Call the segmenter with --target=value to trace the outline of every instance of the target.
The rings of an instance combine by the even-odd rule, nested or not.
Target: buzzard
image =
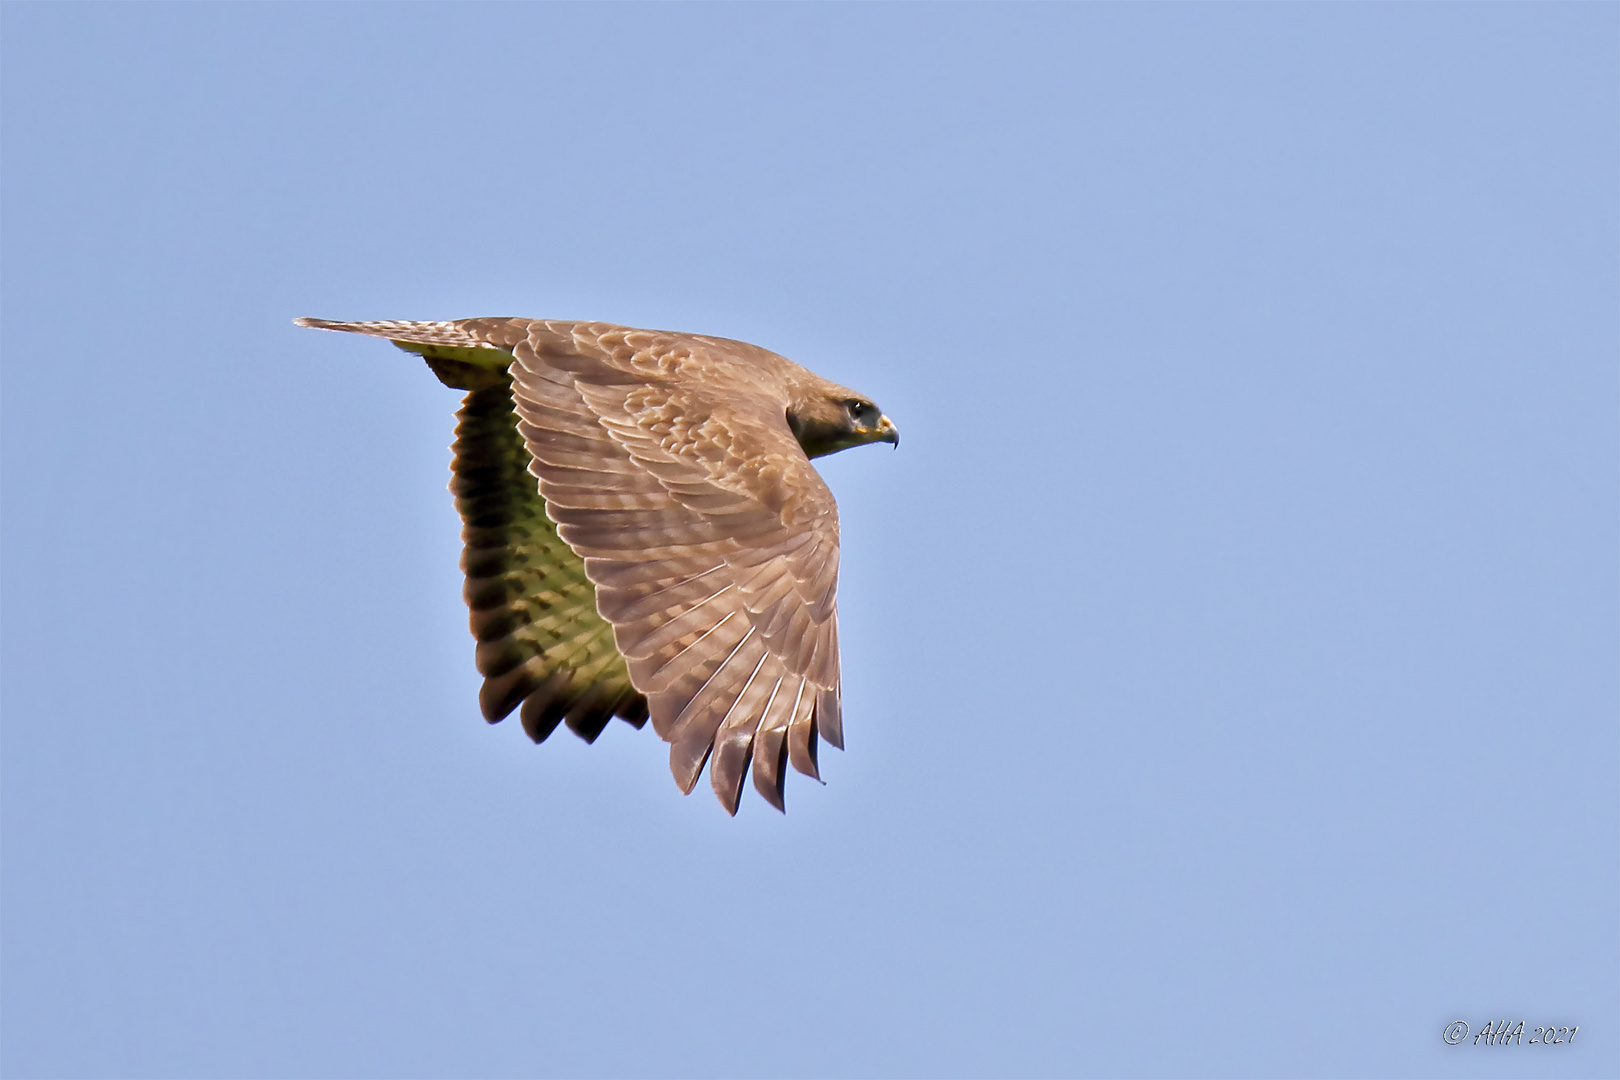
[[[839,531],[835,501],[809,459],[870,442],[898,443],[898,429],[869,399],[757,346],[727,339],[592,323],[493,318],[435,322],[338,322],[301,317],[297,325],[381,337],[422,356],[442,383],[466,393],[456,424],[451,489],[464,524],[462,565],[485,718],[493,724],[518,709],[525,733],[541,743],[562,723],[591,743],[615,715],[639,728],[648,720],[670,747],[670,767],[683,794],[691,792],[707,761],[713,790],[728,813],[735,814],[750,765],[757,791],[782,811],[786,764],[818,780],[817,737],[843,748],[836,600]]]

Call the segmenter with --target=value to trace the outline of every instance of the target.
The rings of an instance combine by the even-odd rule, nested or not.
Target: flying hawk
[[[762,348],[732,340],[595,323],[486,318],[441,322],[336,322],[302,317],[297,325],[381,337],[422,356],[443,384],[467,392],[458,416],[450,486],[463,521],[465,587],[485,717],[493,724],[519,708],[523,729],[538,744],[562,723],[591,743],[615,715],[640,728],[647,719],[670,746],[670,767],[683,794],[691,791],[707,761],[713,791],[732,815],[751,764],[756,790],[782,811],[786,763],[817,779],[817,736],[843,748],[836,600],[839,531],[835,501],[809,459],[861,444],[899,441],[896,427],[869,399]]]

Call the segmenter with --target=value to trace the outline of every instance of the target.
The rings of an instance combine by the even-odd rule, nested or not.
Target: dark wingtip
[[[746,741],[734,734],[717,739],[709,760],[709,770],[712,788],[718,800],[732,817],[737,813],[752,754],[751,738]]]
[[[526,701],[520,714],[520,718],[523,729],[535,744],[543,743],[554,731],[563,718],[563,710],[546,701],[542,695],[536,694]],[[535,703],[531,708],[530,702]]]
[[[649,712],[647,700],[642,694],[632,689],[627,690],[617,709],[617,714],[624,720],[639,730],[644,726],[649,717]]]
[[[785,802],[782,782],[786,777],[779,777],[777,783],[768,787],[756,787],[768,803],[785,816]]]
[[[788,736],[789,758],[794,768],[801,773],[821,783],[817,758],[817,721],[813,710],[810,720],[807,724],[795,724],[790,727]]]
[[[670,766],[672,774],[683,795],[691,794],[708,760],[713,745],[705,745],[700,756],[692,755],[689,747],[684,747],[679,741],[670,745]]]
[[[769,785],[769,790],[760,789],[766,800],[781,813],[785,815],[785,791],[788,751],[787,742],[784,738],[778,752],[778,758],[774,778],[774,782]]]
[[[753,774],[755,790],[770,804],[785,815],[784,789],[788,750],[786,742],[786,729],[756,731],[753,752]]]
[[[480,692],[480,710],[487,723],[494,724],[503,721],[523,700],[523,695],[508,692],[503,695],[497,692],[498,688],[491,688],[491,680],[486,680]]]
[[[837,749],[844,750],[844,744],[841,703],[841,694],[837,688],[822,691],[817,700],[814,716],[817,730],[821,738]]]
[[[612,717],[612,712],[598,707],[591,710],[582,712],[577,709],[570,712],[566,719],[567,727],[588,744],[593,744],[605,729]]]

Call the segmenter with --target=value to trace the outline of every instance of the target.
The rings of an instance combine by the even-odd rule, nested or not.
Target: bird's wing
[[[842,746],[836,619],[838,524],[834,500],[786,426],[786,398],[736,363],[735,343],[594,324],[483,319],[443,323],[330,323],[302,319],[303,324],[389,337],[406,348],[487,370],[511,364],[519,426],[556,534],[581,559],[635,688],[646,696],[655,728],[671,744],[671,768],[683,792],[691,790],[712,750],[711,783],[723,806],[735,813],[743,779],[752,763],[755,787],[780,810],[787,763],[815,777],[817,736]]]
[[[477,667],[485,679],[480,695],[481,710],[490,722],[500,721],[521,703],[521,725],[536,742],[542,741],[563,721],[586,741],[594,741],[615,714],[640,727],[647,717],[646,699],[633,687],[608,625],[597,612],[594,586],[585,575],[583,561],[558,538],[555,525],[547,516],[518,426],[508,371],[471,365],[430,347],[418,347],[441,380],[468,393],[457,416],[451,489],[464,524],[462,565]]]
[[[479,695],[482,712],[491,723],[502,720],[521,704],[521,725],[536,742],[544,741],[561,721],[587,741],[594,741],[615,714],[641,728],[647,717],[647,699],[634,688],[609,626],[597,613],[594,586],[585,575],[583,561],[558,538],[555,524],[547,517],[514,411],[510,375],[511,353],[493,341],[513,320],[471,320],[464,324],[412,322],[339,322],[299,318],[300,325],[380,336],[421,355],[445,385],[468,391],[458,415],[450,486],[463,522],[465,587],[477,667],[486,680]]]
[[[733,813],[751,762],[758,790],[780,809],[785,761],[815,777],[817,735],[841,746],[836,610],[838,524],[834,500],[786,425],[786,396],[726,352],[731,343],[603,325],[534,322],[512,347],[514,390],[523,435],[559,536],[582,557],[636,687],[646,694],[655,730],[671,744],[671,768],[683,790],[691,790],[712,750],[711,782],[722,804]]]

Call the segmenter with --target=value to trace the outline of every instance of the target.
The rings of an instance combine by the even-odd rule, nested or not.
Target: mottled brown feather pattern
[[[717,799],[734,814],[750,767],[760,795],[781,810],[785,764],[818,778],[817,738],[842,745],[836,606],[838,527],[836,505],[807,456],[872,441],[898,441],[891,424],[849,419],[870,402],[761,348],[723,339],[589,323],[475,318],[442,323],[300,323],[385,337],[424,356],[443,382],[468,390],[458,423],[452,489],[465,522],[467,591],[487,718],[498,721],[520,705],[524,727],[538,742],[561,723],[593,740],[613,715],[652,725],[670,745],[670,767],[682,791],[691,791],[707,762]]]

